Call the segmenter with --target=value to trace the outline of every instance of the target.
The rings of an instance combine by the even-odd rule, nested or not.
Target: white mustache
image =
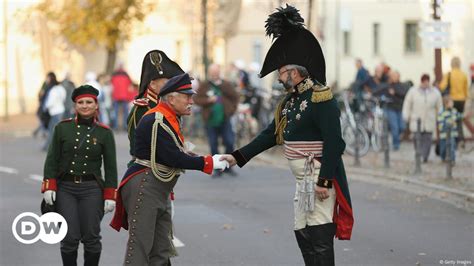
[[[190,109],[192,108],[192,105],[186,105],[188,106],[185,108]]]

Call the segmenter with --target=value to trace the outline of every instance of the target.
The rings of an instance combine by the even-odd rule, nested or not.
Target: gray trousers
[[[427,161],[429,156],[432,144],[432,132],[421,132],[419,147],[421,155],[421,158],[424,160],[422,161]],[[418,146],[416,135],[414,139],[415,150],[415,152]]]
[[[170,182],[161,182],[149,171],[137,175],[130,179],[121,190],[121,194],[124,206],[128,216],[129,230],[129,235],[124,262],[124,265],[142,266],[147,265],[153,266],[170,265],[170,258],[176,254],[172,241],[172,226],[170,202],[170,193],[177,181],[177,176]]]
[[[102,190],[96,181],[87,181],[77,184],[73,182],[65,181],[59,181],[56,196],[56,200],[57,212],[64,217],[68,225],[68,231],[60,246],[61,252],[70,253],[77,251],[80,240],[83,243],[85,252],[94,253],[100,253],[102,249],[100,230],[100,224],[104,214],[104,203]]]

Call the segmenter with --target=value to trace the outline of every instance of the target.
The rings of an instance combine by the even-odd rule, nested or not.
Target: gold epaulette
[[[317,85],[313,87],[313,91],[311,101],[314,103],[318,103],[328,101],[332,99],[333,97],[332,91],[330,87],[326,86],[319,86]]]

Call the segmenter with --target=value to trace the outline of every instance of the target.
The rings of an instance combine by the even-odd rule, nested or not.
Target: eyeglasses
[[[287,72],[291,70],[293,70],[293,68],[288,68],[290,69],[287,69],[281,72],[279,72],[279,76],[280,76]]]

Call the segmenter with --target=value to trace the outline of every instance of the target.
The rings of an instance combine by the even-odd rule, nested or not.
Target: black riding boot
[[[311,240],[313,248],[315,252],[316,262],[315,266],[335,266],[334,254],[334,250],[333,246],[336,227],[334,223],[329,223],[321,225],[313,226],[309,226],[306,228]]]
[[[62,260],[63,264],[63,266],[77,266],[77,249],[76,251],[68,253],[62,252],[61,253]]]
[[[312,245],[308,235],[307,234],[306,228],[294,231],[298,245],[300,249],[306,266],[311,266],[316,265],[316,259],[315,252]]]
[[[99,261],[101,253],[93,253],[85,251],[84,254],[84,266],[97,266],[99,265]]]

